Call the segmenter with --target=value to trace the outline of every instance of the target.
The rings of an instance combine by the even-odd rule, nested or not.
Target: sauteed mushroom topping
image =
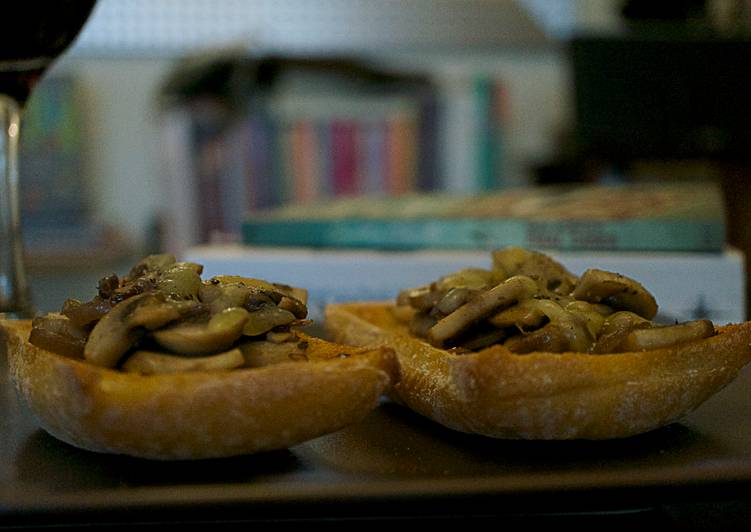
[[[492,252],[492,269],[465,269],[446,276],[428,285],[402,291],[397,297],[395,315],[399,319],[407,322],[411,334],[425,339],[434,346],[453,349],[457,353],[480,350],[494,344],[501,344],[518,354],[536,351],[559,352],[586,352],[598,354],[657,349],[712,336],[716,332],[710,320],[700,320],[667,326],[653,323],[658,308],[654,297],[638,282],[620,274],[597,269],[588,270],[579,278],[553,259],[541,253],[520,248],[512,247]]]
[[[64,315],[56,313],[52,313],[47,315],[34,318],[30,338],[31,343],[48,350],[53,350],[65,356],[72,357],[83,357],[84,349],[87,340],[88,332],[74,323]]]
[[[653,296],[638,282],[619,274],[596,269],[590,269],[585,272],[571,295],[576,299],[596,303],[603,303],[620,310],[629,310],[649,320],[653,319],[657,312],[657,305]]]
[[[184,355],[202,355],[221,352],[233,345],[243,335],[243,328],[249,317],[247,310],[237,307],[231,307],[212,315],[208,320],[199,322],[185,322],[159,329],[152,333],[154,340],[161,346],[171,352]]]
[[[305,325],[307,293],[302,289],[241,276],[218,276],[205,281],[201,279],[202,265],[176,261],[174,255],[149,255],[137,264],[122,279],[113,273],[100,279],[95,296],[88,302],[66,300],[61,312],[35,318],[32,324],[31,343],[64,356],[84,359],[91,364],[146,374],[230,369],[260,365],[259,356],[266,348],[274,354],[266,356],[263,363],[286,361],[305,360],[305,346],[293,332],[294,327]]]

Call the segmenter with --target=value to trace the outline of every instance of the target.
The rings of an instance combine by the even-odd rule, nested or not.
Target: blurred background
[[[340,198],[363,197],[376,200],[419,194],[486,195],[522,188],[571,183],[689,182],[695,190],[720,188],[727,223],[722,242],[711,242],[715,252],[730,243],[744,252],[751,248],[746,177],[751,149],[749,69],[751,62],[751,2],[743,0],[317,0],[100,0],[79,39],[46,76],[27,106],[21,166],[24,234],[35,302],[40,310],[56,310],[65,296],[90,297],[100,273],[118,271],[142,254],[169,250],[181,256],[197,244],[242,242],[244,221],[251,214],[285,206],[320,206]]]

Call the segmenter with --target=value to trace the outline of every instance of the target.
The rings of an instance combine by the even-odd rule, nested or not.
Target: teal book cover
[[[687,251],[720,252],[725,245],[725,214],[723,197],[719,186],[711,182],[670,183],[615,185],[567,185],[511,189],[487,194],[460,197],[441,194],[418,194],[382,199],[360,197],[301,207],[290,206],[250,215],[243,224],[243,242],[252,245],[387,249],[392,250],[430,249],[488,249],[512,245],[551,250],[652,251]]]

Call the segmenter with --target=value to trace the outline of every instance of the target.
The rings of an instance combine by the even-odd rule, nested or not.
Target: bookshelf
[[[238,239],[247,214],[281,206],[314,204],[335,198],[361,196],[387,198],[422,192],[446,191],[467,193],[494,190],[503,186],[505,126],[509,97],[502,79],[483,75],[448,85],[424,73],[391,70],[370,62],[347,58],[248,57],[240,53],[185,65],[174,72],[163,90],[162,120],[167,179],[164,210],[165,248],[178,253],[190,245]]]

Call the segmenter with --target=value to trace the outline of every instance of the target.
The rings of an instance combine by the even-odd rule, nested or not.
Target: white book
[[[164,113],[162,117],[162,149],[165,167],[165,178],[162,192],[165,199],[162,214],[165,229],[164,244],[166,250],[178,254],[199,241],[199,230],[197,218],[194,211],[196,203],[196,179],[193,161],[192,118],[189,110],[178,108]]]
[[[491,268],[491,257],[489,252],[437,251],[387,252],[364,250],[322,250],[290,248],[268,248],[228,245],[195,247],[188,250],[182,258],[204,265],[204,278],[222,274],[232,274],[260,278],[273,282],[284,283],[308,289],[310,317],[319,321],[324,307],[327,303],[360,300],[391,300],[403,289],[429,283],[441,276],[466,267]],[[722,253],[708,253],[564,252],[548,253],[577,275],[589,268],[598,268],[623,274],[639,281],[656,297],[659,307],[658,320],[666,323],[707,317],[717,324],[743,322],[746,318],[745,278],[744,257],[740,251],[729,247]]]

